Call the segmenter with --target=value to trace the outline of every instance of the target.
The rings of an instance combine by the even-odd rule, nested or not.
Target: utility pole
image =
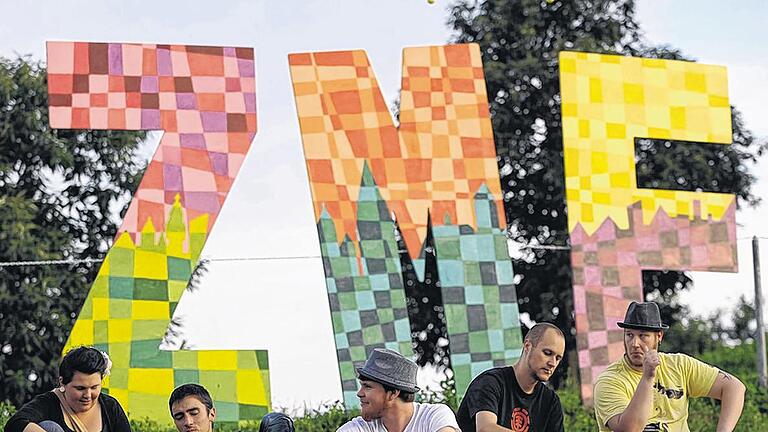
[[[768,368],[766,364],[766,346],[765,329],[763,315],[763,302],[761,288],[760,266],[758,236],[753,236],[752,242],[754,273],[755,301],[757,328],[757,366],[759,377],[758,385],[764,388],[768,387]]]

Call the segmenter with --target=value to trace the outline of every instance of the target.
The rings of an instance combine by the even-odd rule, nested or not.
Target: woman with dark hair
[[[4,432],[131,432],[129,422],[124,411],[115,398],[101,392],[101,380],[110,373],[111,363],[107,354],[91,347],[82,346],[70,350],[61,361],[59,369],[59,387],[36,397],[24,405],[9,419],[4,428]]]

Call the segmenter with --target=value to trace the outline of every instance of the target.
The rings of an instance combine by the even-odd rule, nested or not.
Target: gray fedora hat
[[[618,322],[617,325],[622,328],[655,331],[664,331],[669,329],[668,326],[661,323],[660,312],[658,305],[653,302],[644,302],[640,303],[632,301],[628,308],[623,322]]]
[[[363,367],[357,369],[358,376],[362,378],[366,378],[408,393],[417,393],[419,389],[416,384],[417,366],[414,362],[406,358],[396,351],[388,349],[376,348],[371,353]]]

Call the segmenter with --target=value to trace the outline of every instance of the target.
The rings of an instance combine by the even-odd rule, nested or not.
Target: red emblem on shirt
[[[512,414],[511,425],[511,429],[516,432],[528,432],[529,430],[530,420],[529,415],[527,410],[523,408],[514,408]]]

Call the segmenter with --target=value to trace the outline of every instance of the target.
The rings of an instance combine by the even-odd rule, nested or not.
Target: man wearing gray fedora
[[[417,365],[392,349],[375,348],[362,368],[357,369],[361,389],[357,393],[361,406],[361,416],[355,418],[340,427],[336,432],[460,432],[453,411],[445,404],[430,404],[414,402],[415,394],[419,389],[416,384]]]
[[[744,402],[745,387],[738,379],[727,373],[682,353],[659,353],[658,348],[668,327],[661,322],[658,304],[651,302],[633,302],[629,305],[624,321],[616,324],[624,330],[624,343],[625,353],[622,359],[608,366],[596,380],[594,388],[594,407],[600,431],[638,431],[688,432],[688,407],[690,398],[707,397],[722,401],[716,431],[732,431],[740,417]]]

